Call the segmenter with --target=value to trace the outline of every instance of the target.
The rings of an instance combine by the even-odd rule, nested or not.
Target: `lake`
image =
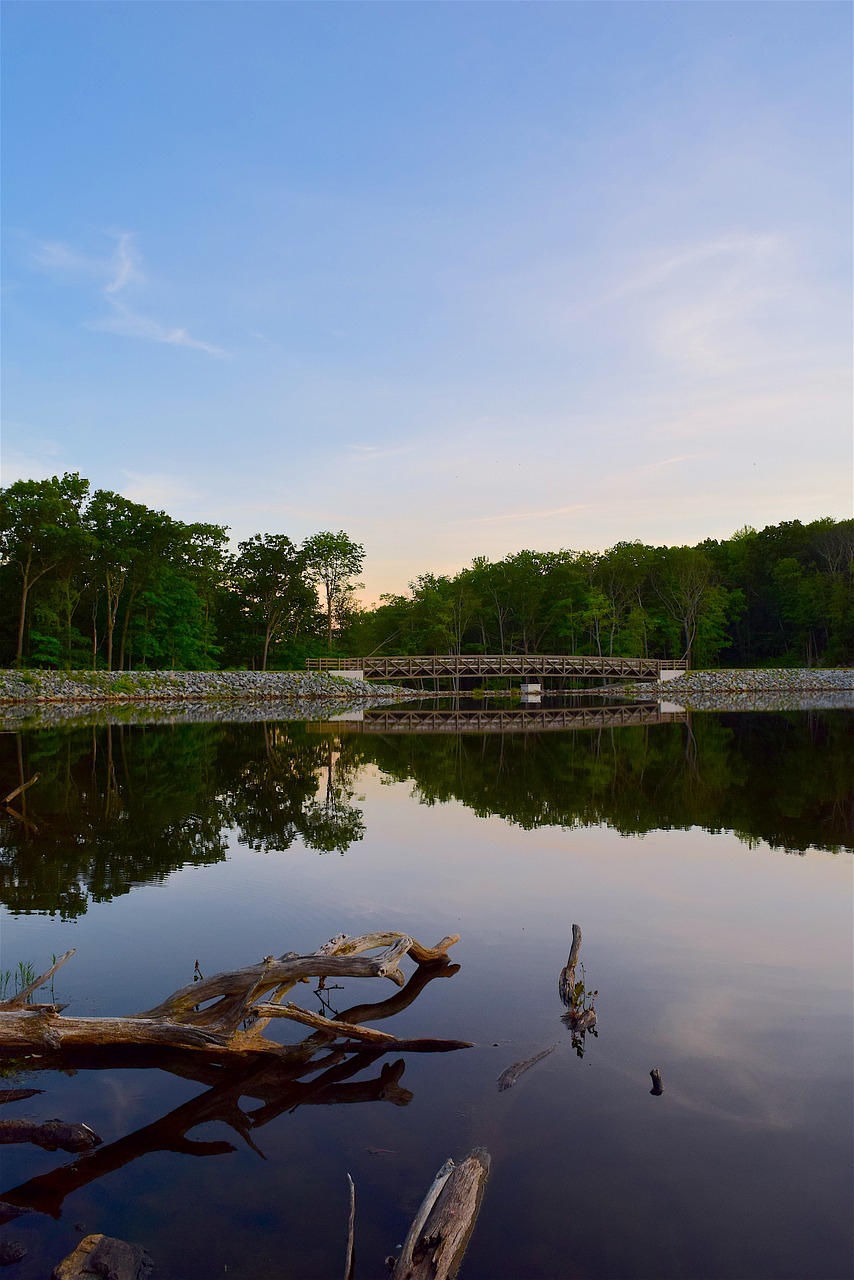
[[[844,1280],[851,1274],[852,1114],[852,851],[854,847],[854,716],[845,710],[636,717],[633,724],[520,710],[488,723],[467,703],[329,722],[105,723],[111,717],[0,736],[2,794],[38,772],[15,817],[0,817],[2,959],[10,995],[19,961],[40,972],[71,946],[77,952],[53,979],[67,1015],[125,1014],[149,1008],[189,981],[287,952],[311,953],[333,935],[402,930],[427,945],[458,932],[449,960],[378,1026],[396,1036],[455,1038],[474,1045],[454,1052],[359,1055],[298,1082],[286,1080],[207,1106],[208,1082],[140,1062],[38,1071],[35,1060],[6,1066],[3,1084],[45,1091],[2,1108],[2,1116],[86,1122],[104,1143],[85,1157],[22,1145],[4,1148],[1,1198],[26,1211],[4,1229],[29,1252],[8,1274],[39,1280],[89,1231],[141,1242],[155,1258],[160,1279],[324,1280],[343,1274],[350,1174],[356,1185],[356,1280],[382,1276],[440,1165],[483,1145],[493,1158],[482,1207],[460,1274],[466,1280]],[[348,978],[316,994],[313,982],[288,997],[326,1016],[398,994],[386,979]],[[573,1035],[557,990],[576,922],[583,931],[580,977],[598,1018],[593,1030]],[[558,1046],[503,1092],[496,1085],[503,1070],[554,1045]],[[309,1031],[277,1020],[267,1034],[294,1043]],[[660,1069],[664,1093],[651,1093],[650,1069]]]

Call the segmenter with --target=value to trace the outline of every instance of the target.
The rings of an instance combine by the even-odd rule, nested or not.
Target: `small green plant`
[[[123,695],[133,695],[137,690],[136,683],[134,677],[129,674],[124,674],[117,677],[110,682],[109,688],[110,694]]]
[[[27,987],[36,979],[37,975],[35,968],[28,962],[19,961],[16,970],[7,969],[0,971],[0,1000],[11,998]],[[15,988],[10,991],[11,987]]]

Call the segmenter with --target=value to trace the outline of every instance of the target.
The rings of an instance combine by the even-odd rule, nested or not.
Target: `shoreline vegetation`
[[[298,545],[283,533],[256,534],[233,547],[224,525],[183,522],[111,491],[95,490],[76,472],[48,480],[19,480],[0,492],[0,668],[35,671],[277,671],[301,669],[307,659],[358,654],[541,653],[687,660],[689,668],[841,667],[854,662],[854,520],[786,521],[757,530],[747,525],[723,540],[708,538],[692,546],[657,546],[624,540],[606,550],[520,549],[494,561],[482,555],[454,573],[420,572],[402,593],[382,594],[374,605],[360,604],[365,549],[343,530],[318,532]]]

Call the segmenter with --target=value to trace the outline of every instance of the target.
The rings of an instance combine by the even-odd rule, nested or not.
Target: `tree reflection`
[[[624,835],[667,829],[729,830],[749,844],[760,840],[787,851],[852,849],[854,741],[846,711],[814,713],[697,715],[687,723],[571,732],[427,735],[348,733],[343,726],[321,733],[293,723],[102,726],[0,735],[0,794],[6,794],[38,772],[40,780],[19,797],[17,812],[0,812],[0,898],[13,913],[48,912],[72,918],[84,913],[89,901],[107,901],[140,884],[160,881],[180,867],[224,860],[230,831],[253,849],[272,854],[295,846],[342,853],[366,834],[357,788],[360,771],[372,764],[388,778],[414,783],[414,795],[422,805],[458,801],[482,816],[497,815],[522,827],[607,825]]]

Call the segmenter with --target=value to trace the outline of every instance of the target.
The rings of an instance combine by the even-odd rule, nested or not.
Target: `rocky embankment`
[[[280,719],[312,719],[351,708],[420,696],[398,685],[372,685],[363,680],[348,680],[319,671],[0,671],[0,718],[4,721],[26,719],[66,719],[69,713],[120,707],[139,709],[144,719],[155,713],[188,712],[194,707],[204,707],[208,713],[222,710],[223,718],[240,719],[242,709],[254,720],[260,707],[274,709]]]
[[[781,709],[854,707],[854,669],[811,669],[742,669],[690,671],[668,681],[657,683],[654,687],[659,699],[694,710]],[[637,685],[633,690],[633,696],[643,697],[643,690]],[[649,697],[649,685],[645,695]]]

